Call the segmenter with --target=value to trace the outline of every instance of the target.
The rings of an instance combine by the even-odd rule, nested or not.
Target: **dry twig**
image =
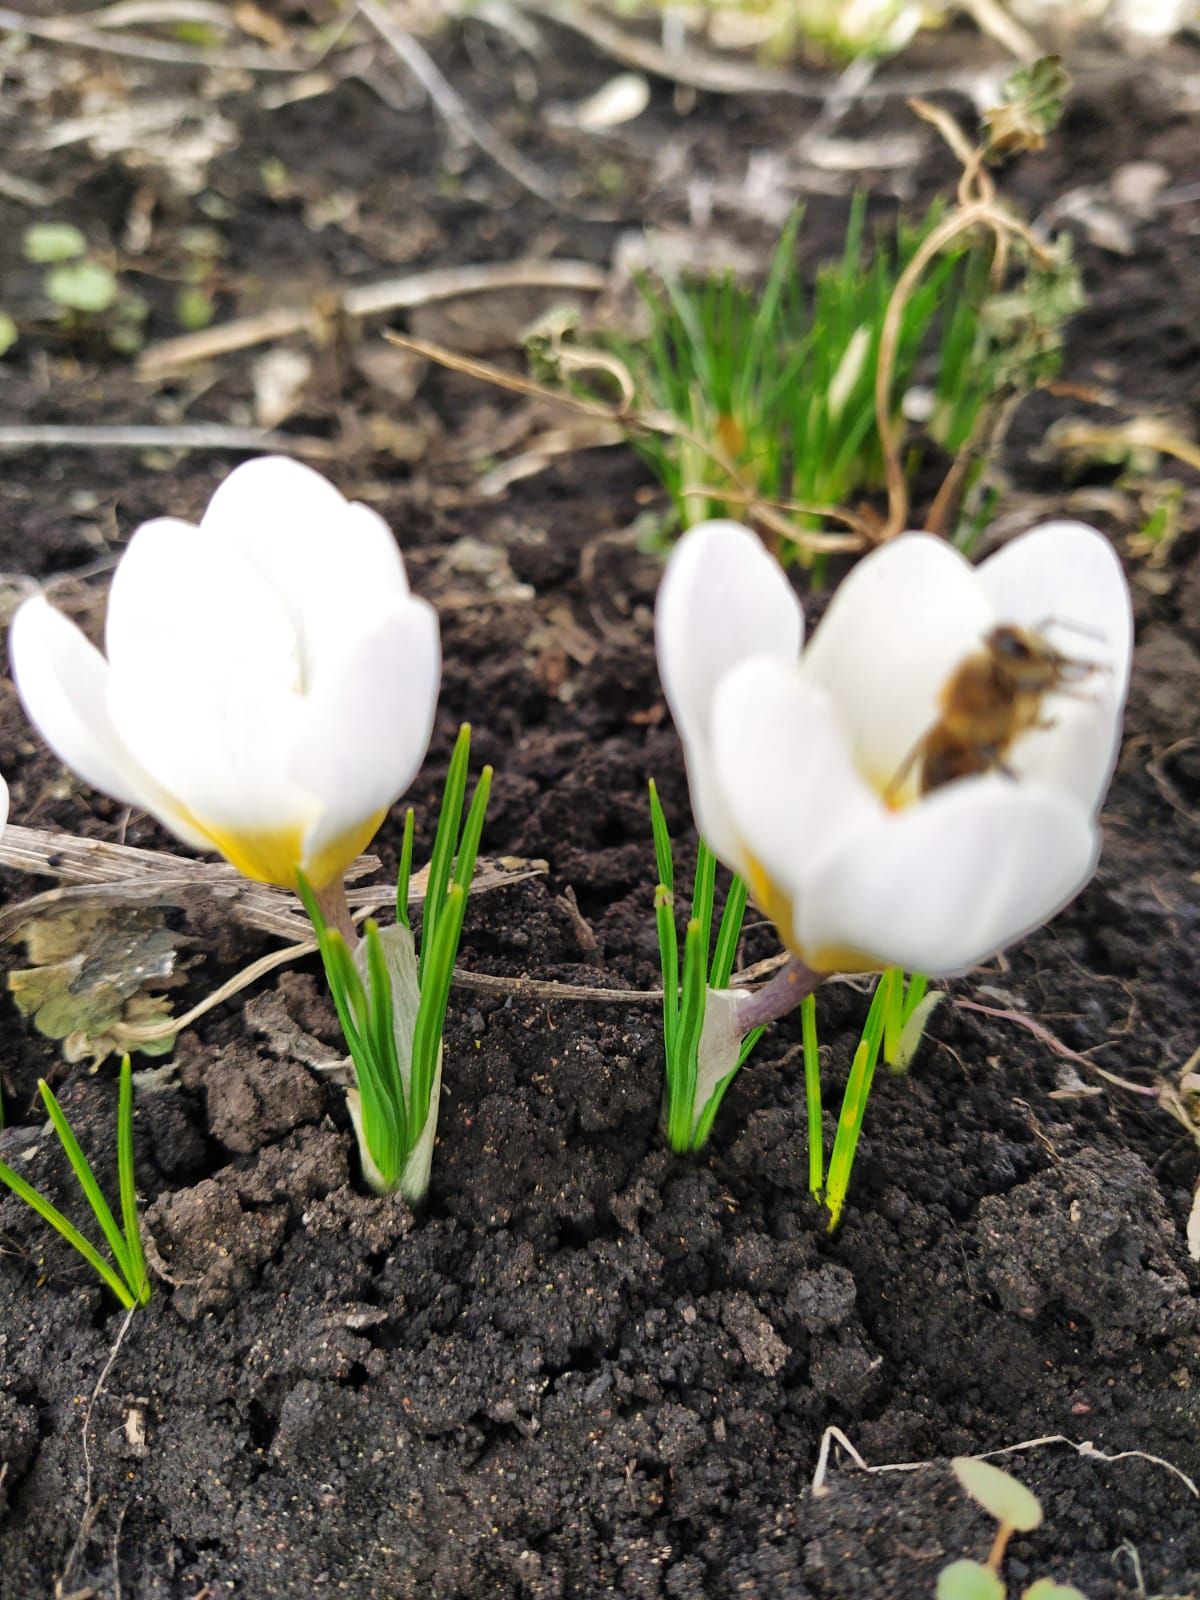
[[[1055,1445],[1065,1445],[1088,1459],[1111,1463],[1129,1459],[1139,1459],[1162,1468],[1180,1480],[1194,1498],[1200,1499],[1200,1489],[1194,1480],[1171,1462],[1159,1456],[1136,1450],[1107,1453],[1100,1450],[1090,1441],[1075,1441],[1064,1435],[1056,1434],[1026,1440],[975,1455],[969,1459],[984,1461]],[[890,1463],[870,1466],[841,1429],[830,1425],[822,1436],[818,1460],[811,1487],[813,1495],[819,1497],[831,1492],[826,1482],[832,1444],[837,1443],[860,1470],[870,1474],[923,1471],[942,1464],[933,1460]]]
[[[85,1466],[85,1483],[84,1504],[76,1534],[62,1571],[55,1583],[55,1600],[70,1600],[65,1589],[85,1548],[100,1506],[93,1501],[93,1466],[89,1444],[89,1440],[94,1410],[139,1306],[132,1305],[126,1314],[87,1404],[82,1429],[82,1447]]]
[[[419,82],[442,117],[459,137],[474,144],[510,176],[537,197],[554,206],[559,204],[558,191],[551,178],[527,159],[472,108],[447,80],[428,53],[412,34],[398,27],[378,0],[357,0],[357,11],[366,19]]]
[[[153,380],[192,364],[302,333],[318,336],[334,314],[362,318],[410,309],[462,296],[525,288],[541,288],[588,293],[600,292],[608,285],[607,273],[591,263],[569,259],[521,260],[440,268],[331,292],[328,303],[289,304],[148,346],[139,361],[139,376]]]
[[[737,464],[718,442],[692,432],[667,411],[640,412],[623,405],[610,405],[545,385],[481,359],[463,355],[432,343],[388,330],[384,336],[390,344],[423,356],[442,366],[517,394],[567,408],[579,415],[606,421],[632,433],[660,433],[681,439],[707,456],[730,484],[696,491],[745,504],[758,521],[775,537],[817,552],[860,550],[875,537],[872,523],[847,509],[800,502],[777,502],[761,497],[745,483]],[[781,512],[788,507],[837,521],[852,531],[848,534],[832,534],[797,527]]]
[[[112,33],[87,26],[88,18],[37,17],[0,6],[0,30],[26,35],[48,42],[172,66],[231,69],[263,73],[295,74],[310,71],[316,60],[301,60],[249,47],[241,50],[225,50],[166,41],[123,33]]]
[[[621,64],[703,92],[734,95],[777,94],[821,103],[842,93],[836,80],[816,74],[802,75],[764,67],[733,55],[712,53],[693,46],[679,52],[666,49],[649,38],[621,28],[605,14],[576,0],[514,0],[517,9],[546,19],[587,39],[598,51]],[[958,91],[973,97],[980,83],[979,71],[925,75],[898,75],[863,86],[862,100],[881,100],[919,92]]]
[[[36,425],[0,424],[0,451],[51,449],[117,449],[234,452],[277,451],[329,461],[338,455],[338,446],[331,440],[260,429],[207,424],[165,425]]]
[[[955,120],[940,108],[915,97],[908,101],[913,112],[935,127],[964,166],[958,186],[956,207],[923,240],[897,281],[888,304],[881,331],[875,385],[876,426],[883,452],[888,500],[887,520],[876,536],[880,543],[899,535],[906,525],[909,506],[908,487],[901,454],[901,436],[892,413],[892,385],[904,309],[925,270],[940,252],[961,235],[983,225],[994,235],[993,282],[1002,282],[1011,239],[1020,238],[1036,261],[1049,265],[1054,257],[1026,224],[997,203],[995,183],[984,164],[985,148],[971,147]],[[962,470],[957,462],[951,473]]]

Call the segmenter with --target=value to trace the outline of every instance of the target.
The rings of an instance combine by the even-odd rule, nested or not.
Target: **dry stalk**
[[[82,1446],[85,1468],[85,1483],[84,1504],[76,1534],[62,1571],[55,1583],[55,1600],[71,1600],[65,1589],[85,1549],[100,1508],[93,1498],[93,1465],[89,1442],[94,1411],[139,1306],[129,1307],[87,1404],[82,1429]]]
[[[689,88],[716,94],[759,96],[772,94],[820,103],[835,100],[842,94],[841,84],[823,75],[793,73],[762,66],[731,54],[719,54],[691,46],[681,50],[666,49],[652,38],[621,28],[609,15],[578,0],[512,0],[518,10],[545,19],[586,39],[598,51],[623,65]],[[958,92],[974,98],[982,75],[976,70],[931,75],[897,74],[863,86],[855,96],[861,101],[878,101],[921,92]]]
[[[382,5],[375,0],[357,0],[357,9],[421,85],[436,109],[458,137],[475,145],[503,170],[536,197],[556,207],[561,203],[558,190],[550,177],[527,159],[470,106],[444,76],[429,54],[413,35],[397,26]]]
[[[47,42],[171,66],[233,70],[273,74],[301,74],[311,70],[320,58],[302,60],[250,47],[234,51],[191,45],[89,27],[87,17],[75,18],[52,16],[41,18],[0,6],[0,30],[25,35]],[[97,14],[97,20],[103,20],[104,12]]]
[[[269,430],[209,424],[163,425],[36,425],[0,424],[0,452],[39,449],[67,449],[100,450],[118,449],[232,452],[281,451],[311,459],[332,460],[339,456],[339,446],[331,440]]]
[[[876,423],[884,458],[888,504],[886,520],[875,537],[881,543],[899,535],[906,526],[909,507],[908,487],[902,464],[900,431],[892,416],[892,388],[904,310],[925,269],[939,253],[960,236],[980,226],[990,230],[994,240],[993,281],[1002,281],[1011,240],[1020,239],[1039,263],[1049,265],[1054,258],[1026,224],[997,203],[995,185],[984,165],[984,147],[971,147],[954,119],[941,109],[915,97],[908,102],[913,112],[934,126],[963,165],[955,208],[923,241],[900,276],[889,301],[881,331],[875,387]],[[939,516],[944,515],[945,485],[934,504]],[[950,473],[957,480],[966,468],[957,459]]]
[[[1128,1450],[1109,1453],[1100,1450],[1090,1441],[1075,1441],[1064,1435],[1056,1434],[1026,1440],[974,1455],[968,1459],[983,1461],[1058,1445],[1066,1446],[1085,1458],[1111,1463],[1129,1459],[1139,1459],[1162,1468],[1176,1477],[1194,1498],[1200,1499],[1200,1488],[1191,1477],[1165,1458],[1137,1450]],[[924,1471],[943,1464],[935,1460],[921,1460],[870,1465],[840,1428],[830,1425],[822,1436],[817,1465],[810,1489],[815,1497],[822,1497],[830,1492],[826,1480],[833,1443],[839,1445],[858,1469],[869,1474]]]
[[[513,261],[442,268],[334,291],[319,305],[314,302],[278,307],[148,346],[139,361],[138,376],[147,379],[161,378],[193,364],[303,333],[318,336],[337,313],[356,319],[407,310],[463,296],[523,288],[541,288],[597,294],[607,286],[608,274],[589,262],[566,259]]]
[[[478,358],[466,356],[430,342],[386,330],[384,336],[390,344],[423,356],[441,366],[525,397],[564,407],[580,415],[612,423],[626,432],[658,433],[677,438],[706,455],[729,481],[729,485],[697,487],[696,492],[744,504],[771,535],[817,553],[861,549],[875,538],[873,526],[866,518],[846,509],[796,502],[780,502],[764,499],[745,483],[737,464],[716,441],[699,436],[667,412],[640,412],[623,405],[611,405],[548,386]],[[842,523],[851,530],[849,536],[799,528],[782,513],[792,507]],[[629,383],[622,383],[623,392],[633,392]]]

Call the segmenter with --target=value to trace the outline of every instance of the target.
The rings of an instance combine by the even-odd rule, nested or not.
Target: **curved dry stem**
[[[993,269],[1006,267],[1009,240],[1020,237],[1041,264],[1053,258],[1027,225],[1005,211],[989,195],[960,206],[930,233],[914,254],[896,284],[887,307],[881,332],[875,388],[876,425],[883,452],[888,503],[887,517],[882,530],[876,536],[878,542],[886,542],[904,530],[909,508],[907,481],[902,466],[900,429],[893,418],[890,401],[903,312],[921,276],[932,260],[955,239],[980,224],[989,228],[995,238],[996,260]],[[981,168],[977,178],[987,177]]]

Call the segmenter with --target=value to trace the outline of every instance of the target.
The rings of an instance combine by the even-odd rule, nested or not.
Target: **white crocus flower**
[[[6,826],[9,812],[9,792],[7,784],[4,779],[0,776],[0,835]]]
[[[901,968],[937,976],[964,970],[1046,921],[1089,881],[1100,853],[1097,814],[1115,762],[1130,664],[1132,624],[1128,588],[1110,543],[1094,530],[1076,522],[1050,523],[1016,539],[976,569],[943,540],[909,533],[864,558],[843,582],[804,655],[802,611],[785,576],[751,532],[729,521],[693,528],[676,546],[661,586],[656,621],[661,679],[684,746],[697,825],[721,861],[744,877],[791,952],[815,972]],[[1042,700],[1037,726],[1019,735],[993,768],[920,794],[920,745],[941,716],[940,696],[966,659],[983,648],[989,631],[1006,623],[1038,632],[1063,655],[1085,664]]]
[[[219,487],[198,527],[167,517],[146,523],[134,534],[115,572],[109,599],[104,656],[41,596],[22,604],[12,624],[10,650],[15,680],[27,712],[55,753],[90,785],[152,814],[194,849],[218,851],[249,878],[293,887],[301,870],[317,890],[338,880],[419,770],[430,736],[441,674],[437,617],[428,603],[410,595],[401,554],[378,514],[345,498],[315,471],[287,459],[270,457],[242,464]]]

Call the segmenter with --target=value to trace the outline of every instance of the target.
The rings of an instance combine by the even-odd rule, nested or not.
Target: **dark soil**
[[[312,968],[269,980],[180,1039],[176,1073],[138,1094],[137,1160],[148,1228],[169,1275],[114,1349],[124,1319],[78,1260],[13,1198],[0,1203],[0,1595],[186,1600],[344,1595],[449,1599],[922,1600],[949,1559],[987,1553],[992,1529],[957,1491],[946,1458],[1040,1440],[1008,1462],[1043,1500],[1045,1527],[1010,1547],[1013,1590],[1047,1573],[1097,1599],[1200,1591],[1200,1502],[1178,1472],[1200,1478],[1198,1270],[1184,1240],[1198,1152],[1155,1103],[1106,1087],[1013,1022],[943,1004],[910,1077],[876,1084],[844,1226],[831,1238],[809,1197],[798,1025],[776,1025],[728,1096],[709,1150],[691,1164],[669,1156],[656,1130],[661,1066],[654,1008],[540,1003],[460,991],[452,1004],[433,1195],[422,1217],[362,1191],[341,1097],[305,1064],[305,1035],[334,1044],[333,1015]],[[150,304],[148,338],[171,336],[183,228],[214,227],[224,244],[213,282],[219,318],[406,269],[553,251],[607,262],[625,225],[686,221],[688,184],[739,185],[748,156],[774,149],[786,164],[815,109],[800,101],[676,97],[658,82],[646,117],[598,141],[545,125],[540,111],[603,83],[612,64],[550,28],[537,58],[479,24],[435,47],[456,85],[574,197],[557,213],[447,139],[381,52],[370,69],[396,105],[355,78],[286,105],[268,100],[279,81],[201,74],[32,43],[9,60],[8,169],[51,197],[45,211],[0,185],[3,307],[28,327],[0,371],[9,422],[251,421],[252,351],[152,387],[97,336],[41,325],[38,274],[20,258],[21,229],[44,216],[68,217],[120,258]],[[659,494],[627,450],[578,453],[491,501],[476,494],[477,460],[514,407],[464,379],[434,374],[402,405],[360,359],[379,344],[376,325],[327,339],[290,428],[339,441],[332,475],[390,517],[418,590],[441,604],[446,673],[433,752],[413,795],[425,824],[460,719],[498,771],[485,849],[547,861],[547,875],[477,899],[463,943],[466,967],[609,987],[656,983],[646,780],[655,775],[687,863],[690,821],[678,747],[658,689],[650,631],[657,566],[629,530]],[[1110,1071],[1147,1083],[1179,1071],[1200,1039],[1197,819],[1200,814],[1200,546],[1193,488],[1162,566],[1132,565],[1140,634],[1125,753],[1106,811],[1107,849],[1096,881],[1053,926],[951,988],[955,997],[1026,1015]],[[1103,201],[1114,170],[1132,159],[1162,162],[1174,200],[1128,221],[1130,255],[1078,240],[1091,300],[1072,327],[1063,378],[1196,427],[1200,410],[1199,140],[1181,89],[1197,57],[1181,46],[1153,65],[1092,52],[1060,139],[1005,180],[1031,210],[1084,183]],[[55,598],[93,623],[102,613],[105,565],[144,516],[197,513],[235,456],[55,450],[7,457],[0,485],[0,565],[10,574],[72,574]],[[204,90],[230,129],[192,195],[154,164],[78,142],[48,152],[41,135],[92,105]],[[0,767],[12,781],[14,821],[149,846],[169,843],[150,823],[77,786],[37,744],[7,683],[0,690]],[[1028,405],[1010,441],[1006,528],[1069,509],[1098,518],[1121,544],[1138,516],[1103,472],[1074,487],[1041,444],[1048,423],[1082,405],[1063,393]],[[116,1078],[72,1068],[8,1006],[0,1014],[8,1153],[37,1122],[35,1079],[51,1077],[90,1151],[110,1148]],[[431,308],[410,323],[442,340],[502,351],[545,296]],[[861,992],[834,984],[819,999],[830,1104],[835,1104],[866,1005]],[[249,933],[207,933],[179,1004],[194,1000],[269,946]],[[837,246],[849,184],[827,173],[803,235],[814,260]],[[932,137],[916,170],[856,174],[874,189],[924,199],[951,171]],[[824,1496],[811,1491],[824,1430],[836,1425],[870,1464],[923,1463],[914,1471],[868,1476],[835,1450]],[[769,247],[772,228],[717,197],[712,234]],[[73,1211],[62,1159],[44,1138],[24,1170]],[[987,52],[969,32],[935,40],[914,60],[931,71]],[[912,126],[897,101],[855,114],[841,132],[875,137]],[[394,818],[377,845],[391,867],[400,838]],[[772,952],[761,927],[747,937],[747,960]],[[466,537],[501,557],[488,576]]]

